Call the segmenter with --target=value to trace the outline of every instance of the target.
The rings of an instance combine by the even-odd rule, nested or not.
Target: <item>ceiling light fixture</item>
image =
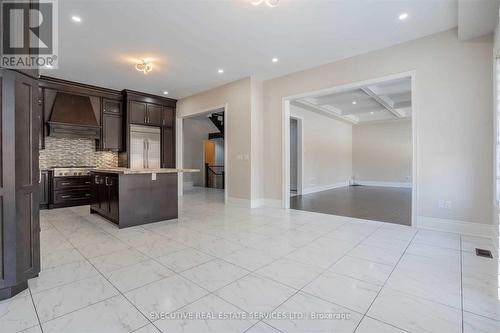
[[[400,14],[398,18],[402,21],[402,20],[406,20],[408,17],[408,13],[404,13]]]
[[[146,60],[142,60],[142,62],[135,65],[135,69],[138,71],[142,72],[145,74],[147,74],[152,71],[153,67],[152,63],[150,61]]]
[[[269,7],[274,8],[272,7],[277,7],[279,4],[279,0],[250,0],[250,3],[255,6],[258,6],[264,3]]]
[[[278,61],[278,58],[274,57],[276,58],[272,58],[272,62],[275,63],[279,62]]]
[[[355,105],[358,103],[356,101],[352,101],[352,104]]]
[[[163,93],[164,95],[168,95],[170,93],[168,91],[164,91]]]
[[[81,17],[77,16],[72,16],[72,20],[75,22],[80,23],[82,21]]]
[[[218,69],[218,73],[220,74],[224,73],[224,70],[222,69]]]
[[[375,114],[373,113],[375,112],[370,112],[371,115]]]

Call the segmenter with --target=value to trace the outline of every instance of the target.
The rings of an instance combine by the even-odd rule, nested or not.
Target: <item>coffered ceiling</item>
[[[367,122],[393,120],[410,118],[412,110],[411,87],[411,78],[404,78],[371,85],[364,86],[354,89],[346,91],[318,96],[299,99],[293,102],[294,104],[332,116],[354,124]]]

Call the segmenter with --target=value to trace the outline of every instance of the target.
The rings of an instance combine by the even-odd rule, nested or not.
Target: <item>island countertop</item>
[[[169,168],[147,169],[142,169],[120,168],[98,168],[90,170],[93,172],[109,173],[120,174],[150,174],[157,173],[155,174],[170,173],[189,173],[200,172],[200,169],[183,169]]]

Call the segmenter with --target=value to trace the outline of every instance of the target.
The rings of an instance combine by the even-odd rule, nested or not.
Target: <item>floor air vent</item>
[[[491,251],[483,249],[476,248],[475,251],[477,256],[485,257],[489,258],[493,258]]]

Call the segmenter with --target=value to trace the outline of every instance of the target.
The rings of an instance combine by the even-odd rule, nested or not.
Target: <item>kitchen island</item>
[[[150,223],[178,218],[178,211],[177,174],[184,172],[199,172],[199,170],[191,169],[172,169],[168,168],[154,169],[143,169],[113,168],[111,169],[92,169],[91,174],[91,199],[90,212],[98,214],[116,224],[119,228],[123,228]]]

